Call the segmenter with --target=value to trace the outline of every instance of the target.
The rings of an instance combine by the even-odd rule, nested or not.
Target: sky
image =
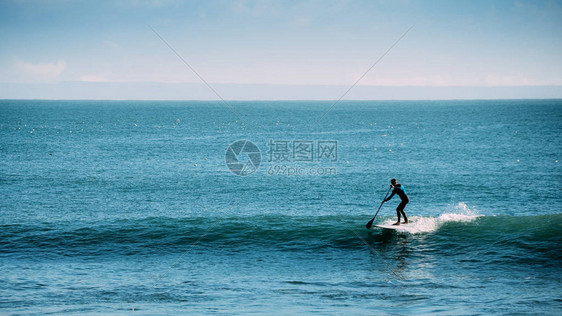
[[[294,98],[308,86],[325,87],[305,96],[315,99],[335,99],[359,79],[358,86],[366,92],[370,86],[376,91],[363,97],[374,98],[385,86],[395,92],[397,87],[403,87],[402,95],[428,87],[430,91],[459,91],[473,88],[502,91],[499,95],[510,97],[509,86],[515,95],[521,89],[530,89],[541,98],[562,95],[562,1],[375,1],[318,0],[312,1],[272,1],[268,0],[196,1],[152,0],[93,1],[47,0],[43,1],[2,0],[0,7],[0,98],[50,98],[49,90],[61,90],[54,98],[133,98],[144,95],[148,83],[155,91],[167,86],[170,95],[157,94],[157,98],[190,98],[190,92],[180,93],[170,87],[186,84],[204,87],[202,79],[215,87],[241,87],[236,98],[253,99],[251,91],[263,87],[292,86],[294,92],[272,92],[269,97],[282,98],[284,93]],[[198,95],[193,98],[217,98],[209,89],[204,96]],[[199,75],[198,77],[175,53],[174,49]],[[366,71],[383,55],[382,59],[363,77]],[[347,97],[353,99],[360,92],[352,91]],[[263,92],[259,98],[268,98]]]

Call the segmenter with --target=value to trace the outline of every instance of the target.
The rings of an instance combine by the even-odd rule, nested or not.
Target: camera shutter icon
[[[233,173],[240,176],[246,176],[255,172],[258,168],[261,162],[261,153],[258,147],[250,141],[246,140],[238,140],[228,146],[225,155],[225,161],[227,166],[230,170]]]

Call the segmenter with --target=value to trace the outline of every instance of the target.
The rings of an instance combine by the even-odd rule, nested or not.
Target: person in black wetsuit
[[[400,225],[401,214],[403,215],[404,219],[403,225],[404,224],[408,224],[409,222],[406,215],[404,211],[404,209],[407,203],[409,203],[409,198],[404,188],[401,184],[397,184],[397,180],[395,179],[391,179],[391,187],[393,187],[394,188],[391,195],[386,199],[382,202],[386,202],[389,201],[396,193],[401,199],[401,201],[396,210],[398,219],[396,223],[392,224],[395,225]]]

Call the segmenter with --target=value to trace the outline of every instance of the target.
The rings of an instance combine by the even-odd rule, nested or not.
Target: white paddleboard
[[[408,226],[412,224],[402,224],[400,225],[375,225],[373,226],[378,227],[384,229],[400,231],[409,231]]]

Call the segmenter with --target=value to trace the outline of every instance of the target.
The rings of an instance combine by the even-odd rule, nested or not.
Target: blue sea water
[[[199,102],[2,100],[0,108],[0,314],[303,314],[559,314],[562,309],[561,271],[562,231],[562,100],[414,101],[343,101],[322,117],[333,103],[312,101],[254,102]],[[391,177],[405,186],[411,201],[405,209],[412,222],[404,233],[365,227],[386,194]],[[251,141],[261,150],[261,160],[258,169],[246,176],[232,174],[224,159],[228,147],[239,140]],[[396,219],[396,196],[380,212],[375,223],[390,223]],[[254,161],[241,154],[239,160],[247,166]],[[302,158],[312,152],[311,161]]]

